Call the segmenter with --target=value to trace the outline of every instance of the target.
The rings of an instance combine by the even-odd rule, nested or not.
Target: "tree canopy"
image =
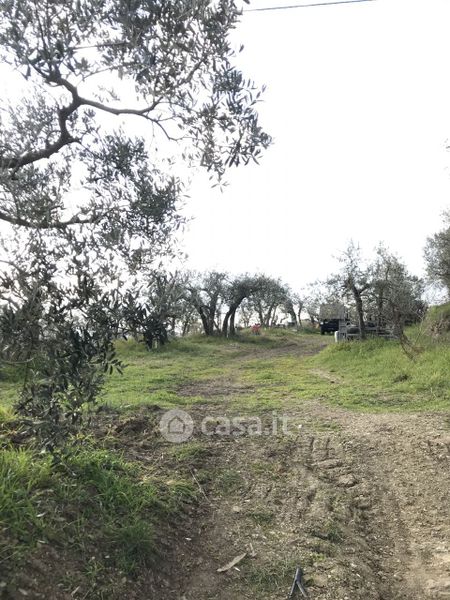
[[[177,156],[181,155],[188,165],[199,164],[220,178],[229,166],[255,159],[270,140],[260,127],[255,107],[260,92],[231,64],[234,54],[228,38],[240,15],[235,3],[229,0],[192,2],[105,0],[55,0],[42,5],[30,0],[6,0],[1,6],[0,45],[2,59],[23,77],[23,98],[2,105],[0,147],[0,219],[23,228],[60,231],[71,226],[82,225],[84,238],[90,235],[92,244],[109,246],[120,251],[129,264],[141,256],[143,239],[153,246],[162,242],[177,221],[176,206],[180,193],[180,182],[170,163],[172,145]]]
[[[117,303],[127,278],[144,267],[148,273],[152,260],[171,251],[172,234],[184,223],[178,208],[184,192],[183,179],[189,167],[205,168],[216,182],[220,181],[229,167],[255,160],[271,140],[259,124],[256,106],[261,91],[234,66],[235,53],[228,38],[241,15],[234,0],[167,1],[162,0],[53,0],[40,4],[32,0],[5,0],[0,7],[0,57],[9,70],[12,91],[2,97],[0,115],[0,220],[9,227],[3,241],[6,256],[0,282],[3,328],[0,334],[0,354],[4,361],[16,358],[28,365],[20,405],[32,417],[53,415],[55,423],[63,417],[78,419],[83,398],[94,400],[102,380],[96,374],[114,366],[112,337],[117,328]],[[165,310],[150,307],[144,307],[149,331],[164,335]],[[24,354],[18,343],[29,336],[33,330],[32,342]],[[73,394],[77,382],[84,382],[83,394]],[[71,364],[54,358],[63,354]],[[7,335],[14,330],[13,345]]]
[[[425,257],[427,265],[427,271],[429,276],[433,281],[442,285],[450,292],[450,210],[444,214],[444,221],[445,227],[434,235],[428,238],[425,250]]]

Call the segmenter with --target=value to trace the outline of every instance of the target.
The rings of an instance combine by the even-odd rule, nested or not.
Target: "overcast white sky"
[[[265,12],[247,12],[235,36],[246,45],[238,63],[247,75],[268,86],[260,112],[263,124],[275,140],[259,166],[243,167],[231,172],[226,193],[209,189],[206,177],[196,176],[185,211],[194,218],[183,240],[191,268],[221,268],[235,272],[260,270],[283,278],[295,288],[333,271],[334,257],[352,237],[369,253],[380,239],[401,255],[414,272],[423,272],[422,250],[427,236],[441,227],[441,211],[450,205],[450,152],[445,148],[450,137],[450,0],[378,0],[366,3]],[[250,8],[301,3],[301,0],[254,0]]]

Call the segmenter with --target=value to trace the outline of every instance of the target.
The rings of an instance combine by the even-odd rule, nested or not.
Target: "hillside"
[[[118,352],[127,365],[123,376],[113,375],[106,386],[102,406],[94,418],[94,428],[79,439],[78,449],[51,470],[48,456],[36,455],[10,415],[10,405],[16,389],[13,373],[4,373],[1,386],[3,409],[0,503],[1,532],[0,583],[4,598],[136,598],[202,600],[241,598],[286,599],[298,564],[303,568],[305,585],[313,599],[397,600],[450,597],[450,511],[447,498],[450,487],[450,347],[420,337],[422,350],[411,363],[396,342],[333,345],[331,338],[276,330],[259,336],[244,335],[232,340],[198,337],[181,339],[151,354],[135,342],[119,342]],[[193,419],[194,431],[185,443],[170,443],[160,434],[160,419],[168,409],[183,409]],[[242,560],[221,573],[236,556]]]

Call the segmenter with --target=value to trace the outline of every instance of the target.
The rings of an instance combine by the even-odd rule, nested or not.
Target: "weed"
[[[198,442],[191,442],[169,448],[170,454],[175,458],[177,462],[195,466],[202,464],[207,456],[209,455],[209,450],[202,444]]]
[[[290,584],[291,586],[298,565],[295,559],[291,558],[285,558],[257,564],[249,563],[243,571],[243,578],[246,583],[253,590],[265,595],[261,597],[269,597],[268,594],[276,592],[278,594],[283,589],[289,590]]]
[[[138,517],[134,517],[130,522],[125,522],[108,530],[108,534],[110,549],[117,557],[117,566],[127,573],[135,574],[139,568],[150,565],[154,561],[157,554],[157,545],[154,527],[149,523]]]
[[[45,521],[40,509],[42,494],[51,483],[51,461],[47,458],[34,462],[32,453],[25,450],[19,450],[5,449],[0,454],[0,524],[12,534],[25,541],[29,541],[33,532],[40,534],[45,528]]]
[[[247,513],[247,516],[254,522],[258,525],[263,526],[267,526],[273,523],[275,516],[273,512],[269,510],[260,509],[256,509]]]
[[[240,473],[233,469],[224,469],[217,472],[214,477],[215,483],[216,488],[220,491],[224,493],[232,493],[239,489],[243,484],[243,479]]]

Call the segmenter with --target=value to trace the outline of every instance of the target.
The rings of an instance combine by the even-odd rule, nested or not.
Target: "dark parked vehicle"
[[[365,324],[366,334],[371,335],[386,335],[390,332],[385,328],[381,328],[377,326],[374,322],[368,321]],[[347,326],[347,335],[355,335],[360,333],[359,325],[349,324]]]
[[[326,333],[333,333],[339,330],[339,319],[324,319],[324,320],[320,322],[320,329],[322,336]]]

